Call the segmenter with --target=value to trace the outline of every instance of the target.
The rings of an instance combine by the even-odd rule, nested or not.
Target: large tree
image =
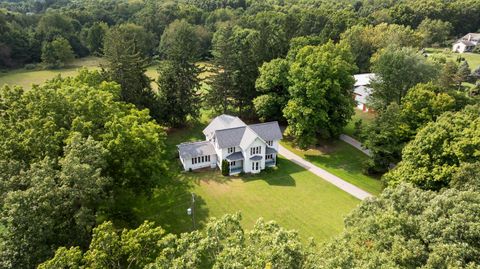
[[[376,78],[371,83],[373,89],[369,101],[371,106],[377,110],[384,110],[390,103],[394,102],[400,105],[403,97],[407,94],[408,90],[417,84],[423,82],[428,82],[434,80],[437,76],[438,72],[438,68],[434,63],[429,61],[415,49],[406,47],[400,48],[391,46],[384,49],[374,56],[372,60],[373,65],[371,70],[376,74]]]
[[[129,209],[116,207],[125,198],[124,193],[150,194],[153,188],[165,184],[164,130],[149,118],[147,110],[139,111],[133,105],[122,102],[120,98],[120,87],[117,83],[103,81],[100,73],[82,70],[77,78],[55,79],[42,86],[36,86],[31,90],[5,87],[0,90],[0,189],[0,225],[3,229],[0,235],[0,268],[33,268],[52,253],[60,245],[78,245],[83,247],[88,244],[92,227],[96,224],[100,207],[103,215],[122,217],[112,209]],[[133,216],[125,214],[125,221],[131,221]]]
[[[410,182],[422,188],[429,189],[438,190],[449,185],[455,175],[463,164],[474,163],[480,161],[480,105],[468,106],[463,110],[455,113],[451,112],[445,113],[434,122],[427,124],[404,149],[402,153],[402,160],[396,168],[384,176],[385,181],[392,185],[402,182]]]
[[[413,139],[419,129],[428,123],[434,120],[443,113],[447,111],[456,111],[461,109],[468,104],[469,100],[464,94],[450,90],[429,83],[427,84],[419,84],[409,90],[400,106],[395,103],[389,105],[386,110],[379,114],[372,123],[368,125],[364,133],[365,139],[365,146],[370,149],[373,155],[371,160],[368,164],[368,171],[374,173],[382,173],[386,171],[391,164],[395,164],[401,160],[401,152],[406,143]]]
[[[352,97],[354,81],[352,75],[356,69],[349,48],[342,45],[335,45],[330,42],[322,46],[307,46],[300,50],[290,68],[289,74],[291,86],[289,90],[291,97],[283,111],[288,123],[287,133],[295,138],[296,142],[303,147],[315,144],[319,137],[331,138],[339,134],[353,114],[354,101]]]
[[[162,36],[160,44],[159,50],[164,59],[159,68],[159,77],[157,81],[159,96],[159,105],[161,108],[161,121],[171,126],[179,126],[185,124],[188,116],[195,118],[198,116],[200,102],[198,93],[200,82],[198,77],[200,73],[200,68],[196,66],[195,61],[199,60],[200,54],[200,41],[196,34],[196,30],[194,26],[183,20],[179,21],[175,21],[168,26]]]
[[[259,69],[260,74],[256,81],[256,88],[260,95],[253,100],[255,110],[260,119],[264,121],[269,120],[284,120],[283,113],[282,112],[288,101],[289,97],[288,86],[289,88],[288,74],[290,66],[289,62],[285,59],[279,58],[263,64]]]
[[[59,37],[52,40],[54,41],[44,43],[42,49],[42,56],[41,56],[43,64],[48,68],[58,68],[62,67],[70,62],[74,59],[74,55],[71,47],[68,41],[65,38]]]
[[[148,108],[154,118],[159,119],[159,113],[157,101],[151,87],[151,80],[145,73],[149,62],[145,56],[149,53],[149,39],[141,27],[131,24],[126,24],[110,28],[105,37],[103,52],[107,62],[104,74],[107,79],[112,80],[120,84],[121,88],[121,96],[123,101],[134,104],[140,109]]]
[[[365,201],[345,220],[345,231],[337,238],[327,243],[315,257],[316,268],[477,268],[480,263],[480,230],[478,226],[480,222],[480,196],[478,191],[468,190],[461,191],[454,189],[439,193],[421,190],[408,185],[403,184],[395,188],[389,188],[383,191],[380,197]]]

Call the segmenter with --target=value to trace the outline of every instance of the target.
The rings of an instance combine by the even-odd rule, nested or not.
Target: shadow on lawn
[[[290,175],[300,172],[305,171],[305,169],[282,158],[277,158],[277,167],[269,168],[255,175],[246,175],[241,178],[244,182],[259,180],[263,180],[268,184],[274,186],[282,186],[295,187],[296,183],[295,179]]]

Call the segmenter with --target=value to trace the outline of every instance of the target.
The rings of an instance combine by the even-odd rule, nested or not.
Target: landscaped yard
[[[368,159],[368,157],[355,148],[344,142],[339,140],[329,142],[325,142],[323,147],[312,148],[307,150],[302,150],[295,147],[290,141],[284,140],[280,143],[291,151],[317,166],[335,175],[352,184],[357,186],[366,191],[374,195],[378,195],[383,190],[383,185],[380,180],[363,174],[362,171],[362,163]]]
[[[360,119],[362,120],[362,124],[363,128],[367,124],[371,122],[372,122],[375,117],[375,113],[363,112],[362,110],[355,108],[355,113],[352,117],[352,118],[344,128],[343,130],[344,134],[346,134],[360,141],[364,140],[363,139],[355,133],[355,122],[359,120]]]
[[[196,194],[196,220],[202,225],[210,217],[219,217],[227,213],[241,212],[243,217],[242,223],[246,229],[252,228],[258,218],[262,217],[266,220],[274,220],[284,227],[290,229],[296,229],[304,241],[313,236],[318,242],[325,240],[339,233],[343,228],[343,219],[360,201],[297,165],[283,158],[279,158],[277,169],[252,176],[224,177],[217,171],[180,172],[182,166],[176,159],[175,145],[183,141],[200,140],[204,138],[201,132],[206,123],[205,116],[203,121],[188,128],[171,131],[168,138],[168,150],[170,154],[168,158],[173,160],[171,167],[180,183],[171,186],[168,190],[156,192],[151,200],[146,198],[137,198],[132,202],[135,206],[135,211],[138,219],[146,219],[153,220],[169,231],[178,233],[192,230],[192,219],[186,214],[191,202],[191,192]]]
[[[451,48],[427,48],[425,53],[432,54],[439,54],[445,56],[448,60],[452,60],[455,61],[459,56],[463,57],[468,63],[471,69],[473,70],[480,67],[480,54],[476,53],[455,53],[451,51]]]

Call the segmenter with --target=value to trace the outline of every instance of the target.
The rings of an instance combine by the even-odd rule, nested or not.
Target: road
[[[287,159],[301,166],[320,177],[341,189],[344,191],[361,200],[363,200],[369,197],[372,197],[373,195],[347,182],[325,170],[320,168],[309,162],[287,149],[281,145],[279,145],[279,154],[283,156]]]

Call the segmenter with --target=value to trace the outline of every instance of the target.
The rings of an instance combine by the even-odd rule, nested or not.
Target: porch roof
[[[250,160],[255,161],[261,160],[262,158],[262,156],[258,155],[251,157]]]
[[[267,146],[266,149],[266,154],[274,154],[278,152],[273,148]]]
[[[231,154],[226,157],[226,160],[231,161],[245,160],[244,159],[243,153],[239,151],[240,152],[235,152]]]

